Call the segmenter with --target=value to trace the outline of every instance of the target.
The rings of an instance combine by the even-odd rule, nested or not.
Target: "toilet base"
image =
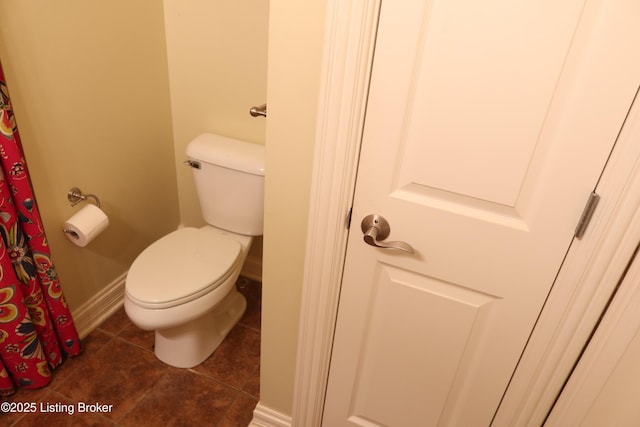
[[[162,330],[155,330],[155,347],[154,351],[157,358],[168,365],[180,368],[191,368],[201,363],[211,355],[242,316],[246,308],[246,300],[234,287],[232,291],[210,311],[199,317],[182,325]]]

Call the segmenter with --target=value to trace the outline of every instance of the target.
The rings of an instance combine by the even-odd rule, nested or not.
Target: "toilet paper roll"
[[[99,235],[103,231],[107,228],[109,221],[107,215],[95,205],[88,204],[66,221],[62,227],[68,239],[77,246],[84,247]]]

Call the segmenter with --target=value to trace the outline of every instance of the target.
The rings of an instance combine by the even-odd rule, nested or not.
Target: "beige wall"
[[[73,310],[85,302],[126,270],[136,254],[152,241],[177,226],[202,224],[188,168],[182,165],[187,141],[206,130],[267,145],[267,168],[265,212],[265,264],[263,293],[262,402],[286,414],[291,412],[311,168],[324,17],[325,0],[301,2],[290,0],[161,0],[94,2],[63,0],[53,3],[42,0],[0,1],[0,57],[5,68],[38,199],[64,290]],[[79,208],[70,208],[65,194],[72,185],[99,195],[112,223],[104,234],[83,250],[69,243],[60,230],[62,222]],[[266,101],[268,86],[269,120],[249,117],[248,108]],[[267,41],[269,52],[268,78],[267,82]]]
[[[164,0],[164,7],[173,125],[173,131],[180,203],[181,220],[186,225],[203,225],[190,169],[184,166],[186,144],[201,132],[212,132],[264,145],[266,119],[251,117],[248,112],[251,107],[266,102],[266,74],[267,52],[268,0]]]
[[[78,0],[61,0],[54,2],[39,0],[16,1],[0,0],[0,59],[4,67],[36,194],[54,258],[66,297],[73,311],[125,272],[135,256],[152,241],[177,226],[179,222],[170,111],[162,3],[158,0],[93,2]],[[82,206],[70,207],[66,197],[67,191],[74,186],[98,195],[111,222],[109,228],[85,249],[69,243],[61,230],[62,223]]]
[[[269,30],[268,88],[269,114],[267,129],[267,165],[263,275],[263,301],[261,368],[261,403],[282,413],[290,414],[292,408],[299,312],[304,264],[310,183],[315,134],[326,0],[311,0],[302,2],[293,0],[271,0]]]
[[[229,0],[199,1],[155,0],[88,3],[80,0],[65,0],[53,3],[40,0],[14,1],[0,0],[0,55],[9,84],[40,208],[67,299],[76,309],[126,271],[135,256],[151,242],[181,224],[198,226],[202,223],[189,169],[182,165],[187,141],[202,131],[213,132],[264,144],[265,119],[249,117],[248,108],[266,101],[266,65],[268,0]],[[73,185],[99,196],[112,224],[107,231],[83,250],[69,243],[61,232],[61,224],[82,206],[70,207],[65,194]],[[253,274],[260,274],[261,238],[252,248]]]
[[[269,0],[164,0],[164,9],[172,111],[175,157],[181,221],[183,225],[200,226],[204,224],[202,219],[190,169],[182,164],[185,159],[185,149],[189,141],[202,132],[212,132],[264,145],[266,119],[251,117],[248,112],[251,107],[266,103],[267,32]],[[253,244],[242,274],[259,279],[261,273],[262,239],[258,237]]]

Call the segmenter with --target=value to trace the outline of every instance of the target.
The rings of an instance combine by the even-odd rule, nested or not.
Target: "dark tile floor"
[[[161,363],[153,354],[153,332],[141,331],[131,323],[121,308],[83,341],[84,349],[80,356],[69,359],[55,371],[51,385],[39,390],[20,390],[7,400],[14,402],[36,403],[37,412],[25,414],[0,414],[0,425],[7,426],[203,426],[219,427],[247,426],[252,418],[252,412],[259,399],[260,324],[261,284],[241,277],[236,286],[245,295],[248,305],[246,313],[220,346],[206,361],[192,369],[177,369]],[[105,412],[86,412],[103,408]],[[104,406],[89,406],[97,403]]]

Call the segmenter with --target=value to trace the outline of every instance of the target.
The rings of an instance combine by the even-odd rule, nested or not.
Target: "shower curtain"
[[[0,395],[12,394],[17,387],[38,388],[47,385],[51,380],[51,370],[60,364],[66,355],[76,355],[80,353],[79,338],[54,268],[39,212],[35,200],[2,68],[0,63],[0,318]]]

